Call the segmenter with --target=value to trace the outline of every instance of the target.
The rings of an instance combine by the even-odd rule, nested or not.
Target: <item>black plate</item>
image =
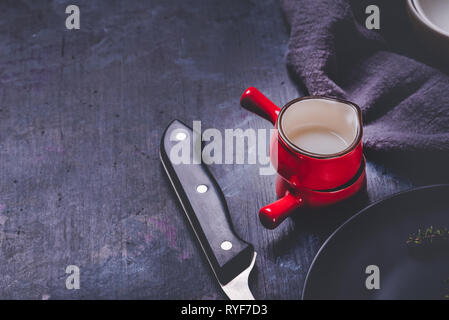
[[[449,285],[446,281],[449,277],[449,250],[440,248],[436,250],[433,246],[417,252],[409,248],[406,242],[410,233],[432,226],[440,228],[449,227],[449,185],[439,185],[420,188],[398,194],[369,206],[347,221],[329,237],[317,254],[308,273],[303,293],[303,299],[445,299],[445,295],[449,294]],[[364,284],[369,274],[364,273],[368,265],[377,265],[380,271],[380,289],[368,290]]]

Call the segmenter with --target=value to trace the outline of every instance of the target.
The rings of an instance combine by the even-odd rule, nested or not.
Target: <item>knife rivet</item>
[[[208,188],[206,185],[202,184],[201,184],[197,186],[196,191],[199,193],[203,193],[207,192]]]
[[[221,248],[226,251],[230,250],[232,247],[232,243],[229,241],[223,241],[221,244]]]
[[[176,140],[181,141],[185,140],[187,138],[187,134],[183,132],[178,132],[175,136]]]

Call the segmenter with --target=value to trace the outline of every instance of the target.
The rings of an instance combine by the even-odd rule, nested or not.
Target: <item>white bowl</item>
[[[439,56],[445,60],[449,60],[449,0],[407,0],[407,9],[415,30],[422,41],[431,52]]]

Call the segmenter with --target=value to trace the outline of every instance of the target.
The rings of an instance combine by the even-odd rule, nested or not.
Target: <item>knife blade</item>
[[[181,204],[186,216],[219,284],[227,296],[232,300],[255,300],[248,286],[248,277],[255,263],[256,255],[253,246],[237,236],[233,228],[225,198],[218,184],[206,166],[201,160],[201,155],[194,151],[194,143],[201,143],[201,133],[193,133],[193,130],[178,120],[174,120],[168,126],[162,136],[160,148],[160,159],[172,186]]]

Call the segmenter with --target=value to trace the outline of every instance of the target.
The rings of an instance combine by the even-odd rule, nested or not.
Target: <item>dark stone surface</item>
[[[174,117],[191,124],[193,120],[202,120],[203,128],[271,128],[269,123],[239,107],[239,98],[244,88],[253,84],[280,105],[299,95],[296,85],[289,79],[284,60],[288,33],[276,1],[268,0],[98,1],[52,1],[13,0],[1,2],[0,45],[0,299],[136,298],[141,299],[225,299],[201,253],[159,163],[158,146],[163,129]],[[376,163],[368,162],[368,195],[322,212],[301,212],[274,231],[265,230],[257,220],[258,208],[275,199],[274,176],[259,176],[257,165],[215,165],[212,169],[226,196],[237,232],[256,247],[258,258],[250,284],[257,299],[296,299],[300,297],[307,270],[321,244],[339,224],[367,203],[412,185]],[[77,3],[81,10],[81,29],[73,32],[65,29],[65,6]],[[65,267],[72,264],[81,268],[81,290],[65,289]]]

